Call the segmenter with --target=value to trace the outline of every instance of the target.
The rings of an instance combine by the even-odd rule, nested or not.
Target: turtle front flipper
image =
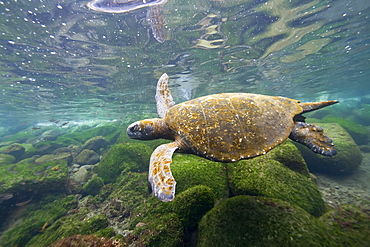
[[[168,87],[168,82],[169,78],[167,74],[165,72],[160,78],[158,81],[156,90],[156,94],[155,96],[157,108],[157,112],[160,118],[164,118],[167,111],[171,106],[175,105],[175,103]]]
[[[150,184],[155,197],[165,202],[172,201],[175,196],[175,187],[176,183],[170,169],[170,165],[172,162],[172,158],[173,154],[179,147],[176,141],[171,143],[164,144],[157,147],[154,151],[151,156],[150,163],[148,180]]]
[[[322,127],[317,126],[313,125],[303,122],[295,122],[295,126],[290,135],[289,138],[297,142],[305,145],[310,148],[314,152],[326,156],[334,156],[337,152],[331,139],[324,134]]]

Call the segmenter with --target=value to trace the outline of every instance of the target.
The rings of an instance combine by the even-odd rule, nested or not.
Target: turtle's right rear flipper
[[[289,138],[297,142],[305,145],[310,148],[314,152],[326,156],[334,156],[337,152],[331,139],[324,134],[322,127],[317,126],[313,125],[303,122],[295,122],[295,126],[290,135]]]

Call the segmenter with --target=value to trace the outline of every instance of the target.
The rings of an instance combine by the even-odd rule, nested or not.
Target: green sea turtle
[[[173,152],[178,151],[195,154],[211,160],[223,162],[232,162],[265,154],[288,138],[305,145],[314,152],[326,156],[333,156],[337,153],[331,140],[323,132],[323,128],[303,122],[305,118],[300,114],[334,104],[339,101],[331,101],[307,103],[301,103],[296,100],[282,97],[243,93],[222,93],[201,97],[175,105],[168,86],[168,74],[163,74],[157,83],[156,95],[157,111],[160,118],[147,119],[133,123],[126,129],[129,137],[135,139],[148,140],[162,138],[175,141],[170,143],[158,146],[151,155],[149,173],[149,181],[155,196],[164,202],[174,200],[176,183],[172,175],[170,168]]]
[[[124,13],[132,11],[141,8],[148,7],[147,14],[147,20],[151,27],[154,38],[159,42],[163,43],[165,40],[164,28],[165,22],[164,16],[163,16],[161,11],[162,7],[168,0],[92,0],[86,4],[88,8],[96,11],[110,13]]]

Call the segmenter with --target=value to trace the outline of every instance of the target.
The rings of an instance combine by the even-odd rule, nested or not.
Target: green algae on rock
[[[151,246],[155,247],[176,246],[182,246],[182,242],[183,228],[181,223],[177,215],[173,213],[172,213],[156,217],[156,219],[149,223],[142,226],[137,226],[134,230],[132,234],[130,234],[129,238],[134,239],[133,246]]]
[[[227,172],[223,163],[218,162],[214,162],[194,155],[184,154],[178,154],[173,157],[173,161],[171,165],[171,168],[173,175],[178,183],[176,188],[177,194],[178,194],[194,186],[199,185],[203,185],[211,188],[215,196],[216,200],[220,200],[228,197],[228,191],[229,193],[227,178]]]
[[[143,172],[148,170],[148,165],[152,149],[146,145],[141,143],[127,143],[123,144],[117,144],[112,147],[103,157],[98,166],[96,166],[96,171],[99,176],[104,179],[104,183],[112,183],[121,173],[125,168],[129,168],[130,171],[139,172]]]
[[[339,124],[335,123],[320,123],[319,125],[323,127],[328,135],[332,138],[336,148],[338,151],[337,155],[332,157],[323,157],[307,151],[302,145],[296,144],[303,156],[306,161],[310,171],[313,172],[318,172],[328,174],[340,175],[344,175],[349,174],[358,168],[361,164],[362,159],[362,155],[358,147],[352,138]]]
[[[58,160],[41,163],[35,163],[28,160],[24,160],[14,164],[0,166],[0,193],[30,191],[41,193],[48,191],[64,191],[67,180],[67,162],[62,160]]]
[[[98,232],[102,229],[106,228],[108,224],[107,218],[102,214],[98,214],[91,216],[88,215],[89,210],[87,209],[80,209],[77,214],[70,215],[60,218],[51,224],[43,233],[44,234],[39,234],[34,237],[28,242],[27,246],[40,247],[40,243],[44,246],[48,246],[54,242],[60,239],[78,234],[89,235]]]
[[[86,141],[84,145],[83,144],[83,149],[87,149],[92,150],[99,153],[100,149],[104,148],[108,145],[108,141],[102,136],[96,136]]]
[[[94,177],[87,182],[87,183],[82,186],[82,194],[87,195],[91,195],[95,196],[95,195],[99,194],[100,190],[104,185],[104,181],[102,178],[98,177]]]
[[[11,155],[7,154],[0,154],[0,166],[2,165],[6,165],[11,164],[15,162],[15,157]]]
[[[346,119],[338,117],[334,117],[329,115],[322,119],[320,122],[325,123],[336,123],[346,130],[357,144],[358,145],[362,145],[367,143],[370,137],[370,133],[368,129],[367,128],[348,119]]]
[[[296,146],[294,145],[292,141],[288,140],[287,140],[269,152],[262,156],[256,157],[257,159],[264,160],[274,160],[278,161],[290,169],[303,175],[310,178],[310,174],[306,163],[300,152]]]
[[[370,242],[370,215],[365,213],[360,209],[353,205],[349,204],[345,204],[338,207],[324,214],[320,219],[324,224],[326,224],[332,237],[334,240],[336,246],[362,246],[368,246]],[[369,205],[369,202],[366,203]]]
[[[75,158],[75,162],[80,165],[93,165],[99,162],[100,158],[100,157],[97,153],[92,150],[88,149],[83,149]]]
[[[37,238],[49,229],[48,228],[54,224],[56,220],[63,216],[71,209],[77,206],[77,202],[76,197],[72,195],[64,198],[57,198],[50,202],[46,198],[45,202],[41,201],[38,206],[35,204],[26,209],[20,216],[22,220],[18,222],[15,226],[5,233],[0,237],[0,242],[5,246],[46,246],[51,243],[33,241],[33,245],[29,243],[33,238]]]
[[[2,148],[1,151],[1,153],[10,155],[14,156],[17,160],[20,160],[21,157],[25,151],[25,148],[19,144],[18,143],[14,143],[10,145]]]
[[[185,229],[189,229],[197,227],[198,224],[203,215],[211,209],[214,205],[215,201],[215,197],[213,191],[208,187],[202,185],[198,185],[190,188],[181,193],[176,197],[172,203],[172,207],[174,212],[178,215],[181,222]]]
[[[267,246],[271,247],[290,246],[330,246],[331,240],[325,225],[318,221],[317,219],[298,207],[274,198],[243,196],[238,196],[228,199],[222,202],[217,206],[210,210],[201,220],[199,224],[199,234],[198,247],[220,246],[224,247],[229,246]]]
[[[319,216],[325,212],[325,205],[317,186],[308,178],[298,173],[291,170],[283,165],[279,162],[274,160],[269,160],[257,157],[253,159],[240,161],[236,163],[231,163],[227,164],[228,169],[229,183],[231,190],[234,195],[241,195],[264,196],[280,199],[289,202],[298,206],[305,210],[312,215]]]

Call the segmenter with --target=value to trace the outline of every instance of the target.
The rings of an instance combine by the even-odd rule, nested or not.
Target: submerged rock
[[[291,170],[283,165],[279,162],[274,160],[261,159],[257,157],[253,159],[240,161],[236,163],[227,163],[229,180],[229,185],[231,190],[234,195],[241,195],[264,196],[275,198],[295,204],[314,216],[321,216],[325,211],[325,205],[317,186],[308,178],[298,173]]]
[[[80,165],[93,165],[99,162],[100,158],[100,157],[97,153],[92,150],[86,149],[84,149],[79,153],[75,159],[75,162],[79,164]]]
[[[95,196],[95,195],[99,194],[100,190],[104,185],[104,182],[102,178],[98,177],[94,177],[88,181],[82,188],[82,194],[87,195],[91,195]]]
[[[263,197],[238,196],[228,199],[222,202],[217,206],[209,211],[201,220],[199,226],[199,234],[198,247],[221,246],[278,246],[331,246],[331,240],[326,227],[315,218],[300,208],[283,201],[276,199]]]
[[[92,150],[96,152],[99,152],[101,148],[105,148],[108,144],[108,141],[102,136],[96,136],[98,137],[94,137],[86,141],[83,147],[83,149],[88,149]]]
[[[177,182],[176,187],[176,194],[179,194],[184,191],[195,186],[199,185],[203,185],[211,188],[216,200],[218,201],[228,197],[229,195],[229,191],[227,177],[227,171],[224,164],[219,162],[214,162],[194,155],[184,154],[178,154],[174,156],[171,166],[172,173],[175,178]]]
[[[365,213],[360,209],[353,205],[349,204],[345,204],[334,209],[330,211],[323,215],[320,219],[323,223],[327,225],[329,229],[329,231],[337,246],[368,246],[370,242],[370,215]],[[369,206],[369,202],[367,202],[368,207]]]
[[[24,160],[15,164],[0,166],[0,193],[15,192],[19,193],[26,192],[38,193],[42,194],[48,191],[64,191],[67,180],[67,162],[62,160],[47,161],[43,163],[33,162],[28,160]]]
[[[25,148],[19,144],[18,143],[14,143],[6,147],[1,150],[1,153],[10,155],[14,156],[18,161],[22,155],[25,151]]]
[[[114,182],[124,169],[128,168],[130,171],[137,172],[141,172],[148,171],[149,167],[149,161],[152,151],[153,150],[146,145],[141,143],[126,143],[122,144],[117,144],[112,147],[103,157],[96,169],[97,174],[102,178],[103,178],[105,183],[110,183]]]
[[[72,161],[72,155],[69,153],[57,153],[59,154],[45,155],[44,155],[36,159],[35,162],[40,163],[49,162],[47,161],[61,160],[65,160],[69,165]]]
[[[320,122],[325,123],[336,123],[338,124],[347,131],[356,143],[358,145],[363,145],[367,143],[370,137],[370,133],[368,129],[367,128],[348,119],[346,119],[338,117],[334,117],[329,115],[322,119]],[[324,127],[326,133],[330,133],[329,132],[326,127],[325,129]],[[328,136],[332,138],[329,134]],[[321,124],[322,123],[318,124],[320,126]]]
[[[311,172],[318,172],[327,174],[340,175],[344,175],[349,174],[358,168],[361,164],[362,158],[363,158],[359,148],[351,137],[339,124],[335,123],[320,123],[316,124],[324,128],[327,135],[332,139],[335,146],[338,152],[335,156],[331,157],[327,157],[316,154],[299,144],[296,144],[303,156],[306,161]]]
[[[79,171],[77,171],[70,176],[71,179],[78,183],[82,184],[86,183],[89,179],[91,174],[90,173],[86,168],[82,167],[77,170]]]
[[[11,155],[7,154],[0,154],[0,166],[3,165],[11,164],[15,161],[15,157]]]
[[[215,197],[213,191],[208,187],[200,185],[188,189],[177,196],[174,200],[172,206],[173,210],[178,216],[181,222],[185,229],[191,229],[197,227],[198,224],[203,215],[207,213],[211,209],[213,208],[215,201]]]
[[[58,129],[54,129],[46,131],[40,136],[39,141],[53,141],[57,139],[57,137],[61,135],[62,133],[62,131]]]

